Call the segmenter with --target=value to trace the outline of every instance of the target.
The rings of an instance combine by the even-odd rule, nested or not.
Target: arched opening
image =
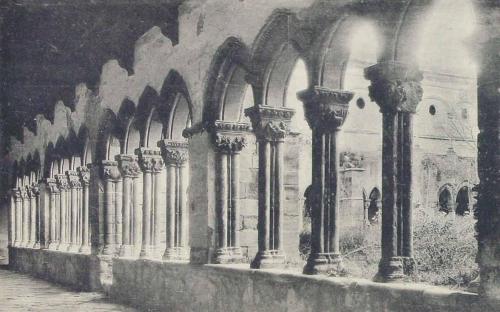
[[[438,202],[439,206],[439,211],[447,214],[453,211],[453,203],[451,193],[448,188],[444,188],[439,194],[439,198]]]
[[[460,216],[470,215],[470,195],[468,186],[464,186],[458,191],[456,199],[456,206],[455,213]]]
[[[379,221],[381,210],[381,194],[378,188],[374,188],[371,192],[368,199],[369,199],[368,211],[367,212],[368,216],[368,220],[370,224],[375,224],[379,223]]]

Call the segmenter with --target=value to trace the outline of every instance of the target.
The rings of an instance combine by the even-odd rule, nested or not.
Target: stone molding
[[[122,154],[123,155],[118,155],[114,158],[116,159],[118,163],[119,169],[123,177],[132,178],[137,178],[139,174],[141,171],[141,169],[138,163],[138,158],[136,155],[132,155]]]
[[[283,141],[290,131],[289,126],[291,119],[295,112],[293,109],[282,107],[275,107],[258,105],[260,106],[255,106],[245,109],[245,115],[250,118],[254,132],[258,140],[269,141]]]
[[[365,78],[371,81],[369,88],[369,97],[378,104],[382,113],[395,113],[399,112],[416,113],[416,108],[422,99],[423,94],[423,90],[421,86],[421,82],[423,78],[422,72],[415,66],[410,66],[403,63],[393,61],[389,61],[376,64],[366,68],[364,72]]]
[[[88,186],[90,183],[90,171],[89,167],[85,166],[82,166],[77,168],[77,171],[81,181],[84,186]]]
[[[297,94],[298,99],[304,103],[304,110],[306,119],[311,129],[327,132],[338,130],[343,124],[348,114],[349,102],[353,99],[354,93],[342,90],[335,90],[320,86],[314,86],[314,87],[304,90],[298,93]]]
[[[64,174],[56,174],[55,177],[59,190],[61,191],[69,189],[69,184],[68,177]]]
[[[161,152],[159,149],[147,148],[139,148],[135,150],[138,156],[140,168],[145,172],[150,173],[156,173],[160,172],[163,168],[164,162],[163,164],[163,159],[161,156]]]
[[[180,166],[184,165],[189,158],[188,149],[188,142],[169,140],[170,139],[165,139],[158,142],[158,145],[161,149],[161,153],[165,162],[165,164],[169,165],[173,165]]]
[[[214,146],[219,152],[227,154],[238,153],[247,145],[245,134],[249,131],[250,127],[249,123],[232,122],[217,120],[214,125],[213,136],[212,134],[213,142]]]
[[[120,179],[121,177],[120,172],[118,169],[118,164],[116,161],[108,160],[103,160],[101,164],[102,165],[103,175],[103,179],[108,180],[116,181]]]

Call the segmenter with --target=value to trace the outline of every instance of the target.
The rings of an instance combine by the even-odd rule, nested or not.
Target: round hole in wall
[[[430,105],[432,106],[429,106],[429,112],[431,115],[435,115],[436,113],[436,109],[434,105]]]
[[[359,109],[363,109],[365,106],[365,102],[363,98],[361,97],[359,97],[356,102],[356,106],[357,105]]]

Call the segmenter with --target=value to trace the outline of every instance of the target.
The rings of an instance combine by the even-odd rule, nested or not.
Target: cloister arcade
[[[182,58],[182,43],[171,48],[172,60],[149,68],[147,74],[161,78],[144,83],[133,95],[112,79],[95,91],[90,91],[80,117],[69,114],[54,117],[71,121],[64,124],[66,129],[51,129],[62,123],[53,122],[22,142],[14,140],[11,156],[9,228],[10,261],[21,268],[22,253],[32,250],[97,259],[97,288],[108,288],[121,279],[119,270],[129,263],[225,264],[246,263],[253,269],[285,268],[288,259],[298,258],[299,234],[305,188],[311,184],[308,200],[311,206],[311,250],[303,269],[305,275],[338,275],[342,260],[339,243],[343,221],[338,198],[343,147],[349,146],[349,136],[344,141],[343,125],[349,121],[351,111],[371,106],[368,115],[380,110],[379,123],[372,122],[381,134],[381,177],[357,197],[364,198],[367,222],[381,224],[380,265],[375,282],[391,282],[403,280],[414,265],[412,183],[415,179],[414,140],[417,123],[413,117],[424,95],[417,51],[421,48],[416,38],[435,1],[379,1],[343,4],[315,2],[309,6],[296,2],[288,10],[286,2],[265,11],[270,15],[256,31],[245,35],[240,26],[212,39],[218,42],[195,67],[176,63]],[[480,272],[480,295],[495,304],[500,300],[499,149],[499,9],[497,1],[472,1],[477,17],[475,34],[469,45],[477,65],[477,93],[479,132],[477,140],[479,185],[477,204],[478,263]],[[350,90],[347,72],[352,70],[350,41],[357,28],[367,23],[371,25],[378,47],[372,63],[364,67],[367,90]],[[472,201],[471,183],[453,191],[445,185],[435,197],[442,210],[450,208],[460,215],[469,214]],[[305,69],[308,81],[296,95],[304,107],[297,107],[288,87],[297,64]],[[104,96],[104,91],[116,85],[123,89],[117,97]]]

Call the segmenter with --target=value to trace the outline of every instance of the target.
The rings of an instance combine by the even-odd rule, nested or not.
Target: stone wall
[[[147,260],[136,260],[114,259],[113,264],[113,284],[110,295],[115,299],[148,311],[201,311],[205,312],[216,311],[374,311],[388,311],[450,311],[457,312],[492,311],[487,307],[481,304],[477,295],[469,293],[452,291],[430,286],[395,284],[381,284],[368,281],[350,279],[309,276],[272,270],[252,270],[242,266],[213,265],[195,266],[186,264],[158,262]]]
[[[85,291],[97,290],[101,289],[101,283],[99,280],[99,271],[100,262],[97,257],[89,255],[68,253],[49,250],[41,250],[11,247],[9,248],[9,260],[10,258],[9,268],[18,272],[27,273],[36,277],[58,283],[76,290]]]

